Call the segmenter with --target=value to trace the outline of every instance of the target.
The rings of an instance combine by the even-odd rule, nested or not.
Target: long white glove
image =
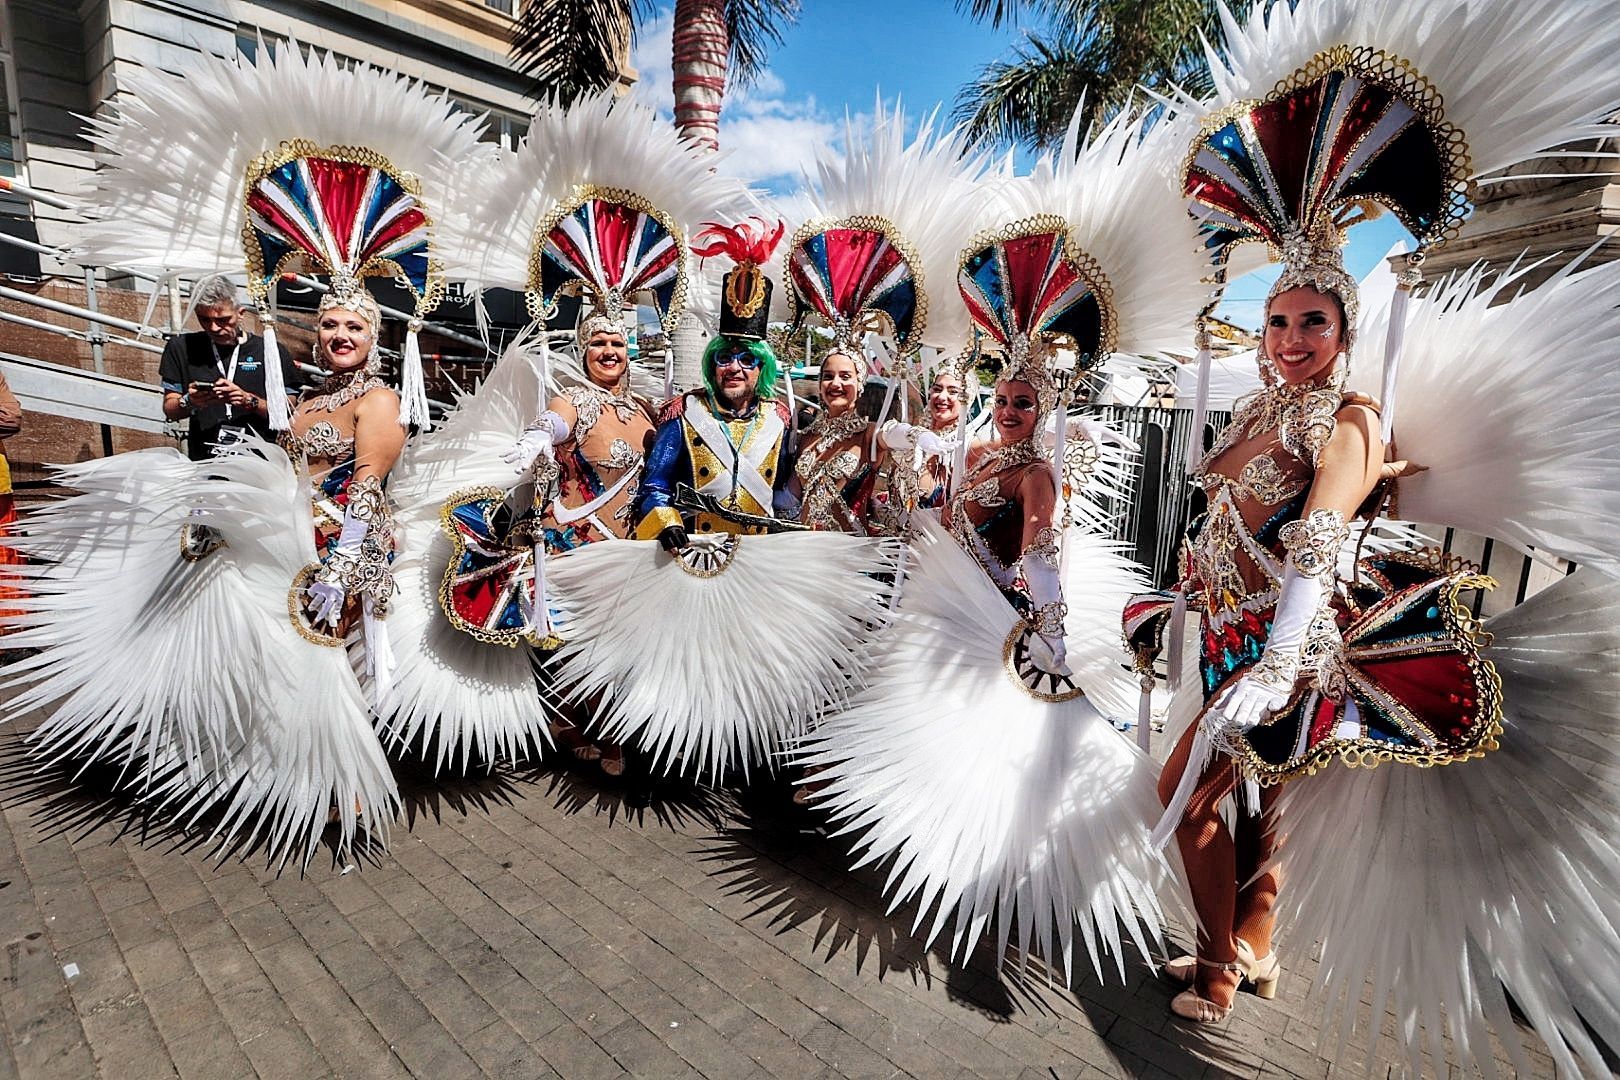
[[[562,417],[553,411],[546,410],[535,421],[526,427],[515,442],[501,454],[502,460],[512,465],[515,471],[521,473],[527,472],[541,456],[554,461],[554,446],[567,439],[571,428]]]
[[[884,423],[878,434],[878,441],[884,448],[894,452],[911,452],[915,465],[920,466],[922,459],[928,457],[941,457],[948,453],[950,448],[936,433],[921,427],[896,421]]]
[[[349,498],[337,544],[306,590],[311,606],[312,624],[325,623],[335,627],[339,622],[346,599],[351,593],[372,595],[380,612],[385,610],[392,592],[393,582],[382,540],[386,535],[388,512],[379,479],[370,478],[350,485]],[[377,535],[372,535],[373,526],[381,527]]]
[[[1228,731],[1245,732],[1261,724],[1290,701],[1301,673],[1302,658],[1314,625],[1324,634],[1336,634],[1331,606],[1338,548],[1346,534],[1344,519],[1337,511],[1319,509],[1303,520],[1284,526],[1282,540],[1289,551],[1271,628],[1259,662],[1222,692],[1209,709],[1208,720]]]
[[[334,627],[338,624],[347,595],[346,581],[348,576],[345,569],[359,563],[363,543],[370,528],[370,522],[354,516],[352,505],[345,513],[344,519],[337,546],[316,578],[307,589],[311,604],[311,622],[316,625],[325,623]]]
[[[1022,554],[1022,571],[1033,607],[1030,618],[1035,633],[1030,642],[1032,661],[1042,670],[1061,675],[1070,675],[1071,671],[1067,664],[1064,625],[1067,607],[1063,600],[1059,570],[1060,558],[1057,529],[1048,527],[1039,532],[1033,545]]]

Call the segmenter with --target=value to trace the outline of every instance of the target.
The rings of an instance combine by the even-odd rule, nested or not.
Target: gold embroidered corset
[[[868,425],[864,424],[851,435],[823,434],[814,436],[801,450],[795,468],[801,491],[800,521],[819,531],[837,531],[866,535],[869,531],[868,513],[873,479],[869,458],[870,436]]]
[[[1190,549],[1192,578],[1203,589],[1209,613],[1270,602],[1280,581],[1284,554],[1275,534],[1283,523],[1298,517],[1316,470],[1288,449],[1276,429],[1258,431],[1248,438],[1223,436],[1202,463],[1197,479],[1208,499],[1208,509]]]
[[[563,511],[584,511],[579,519],[559,524],[557,509],[549,500],[541,519],[548,528],[572,527],[581,543],[607,538],[604,533],[623,538],[630,533],[629,515],[638,489],[641,469],[655,430],[646,404],[635,398],[611,394],[596,387],[568,386],[561,394],[575,409],[576,419],[568,439],[556,449],[557,475],[555,498]]]

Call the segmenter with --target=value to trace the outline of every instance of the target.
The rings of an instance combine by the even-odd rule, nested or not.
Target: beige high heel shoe
[[[1252,946],[1242,938],[1234,938],[1238,955],[1238,962],[1243,965],[1245,978],[1254,985],[1256,996],[1262,999],[1270,1000],[1275,998],[1281,971],[1280,961],[1274,949],[1262,958],[1256,958]]]
[[[1178,993],[1170,1002],[1171,1012],[1178,1017],[1200,1023],[1219,1023],[1228,1018],[1234,1009],[1232,1005],[1223,1006],[1201,996],[1195,987]],[[1217,962],[1198,957],[1195,962],[1198,966],[1236,973],[1240,975],[1239,986],[1244,976],[1244,966],[1239,962]]]
[[[1250,944],[1241,938],[1234,938],[1237,951],[1237,963],[1242,966],[1245,980],[1253,984],[1258,997],[1268,1000],[1275,998],[1277,985],[1281,972],[1280,960],[1274,950],[1265,957],[1257,959]],[[1167,961],[1164,966],[1165,975],[1175,981],[1190,985],[1194,980],[1197,964],[1194,956],[1184,956]]]

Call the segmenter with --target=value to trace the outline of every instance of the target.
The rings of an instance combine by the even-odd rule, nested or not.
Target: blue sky
[[[1023,35],[1017,28],[992,29],[956,12],[953,0],[804,0],[800,21],[786,31],[784,44],[773,53],[766,73],[756,86],[727,100],[721,121],[720,143],[728,158],[721,168],[781,195],[795,190],[821,146],[842,146],[846,113],[858,130],[870,117],[877,94],[888,104],[900,97],[912,122],[937,106],[948,115],[958,92],[987,63],[1006,56]],[[670,81],[671,3],[639,35],[633,58],[640,75],[636,95],[669,116],[673,103]],[[1354,229],[1346,261],[1351,272],[1362,277],[1405,232],[1389,215]],[[1262,301],[1276,270],[1267,270],[1233,282],[1218,313],[1244,326],[1258,326]],[[1019,154],[1016,162],[1027,168],[1028,155]]]

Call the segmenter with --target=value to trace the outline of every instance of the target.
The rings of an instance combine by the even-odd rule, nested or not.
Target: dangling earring
[[[373,347],[366,360],[363,366],[363,375],[367,377],[377,377],[381,370],[381,361],[377,354],[377,349]]]
[[[1280,382],[1280,375],[1274,363],[1268,355],[1267,355],[1263,342],[1256,349],[1257,363],[1262,383],[1267,388],[1275,388]]]

